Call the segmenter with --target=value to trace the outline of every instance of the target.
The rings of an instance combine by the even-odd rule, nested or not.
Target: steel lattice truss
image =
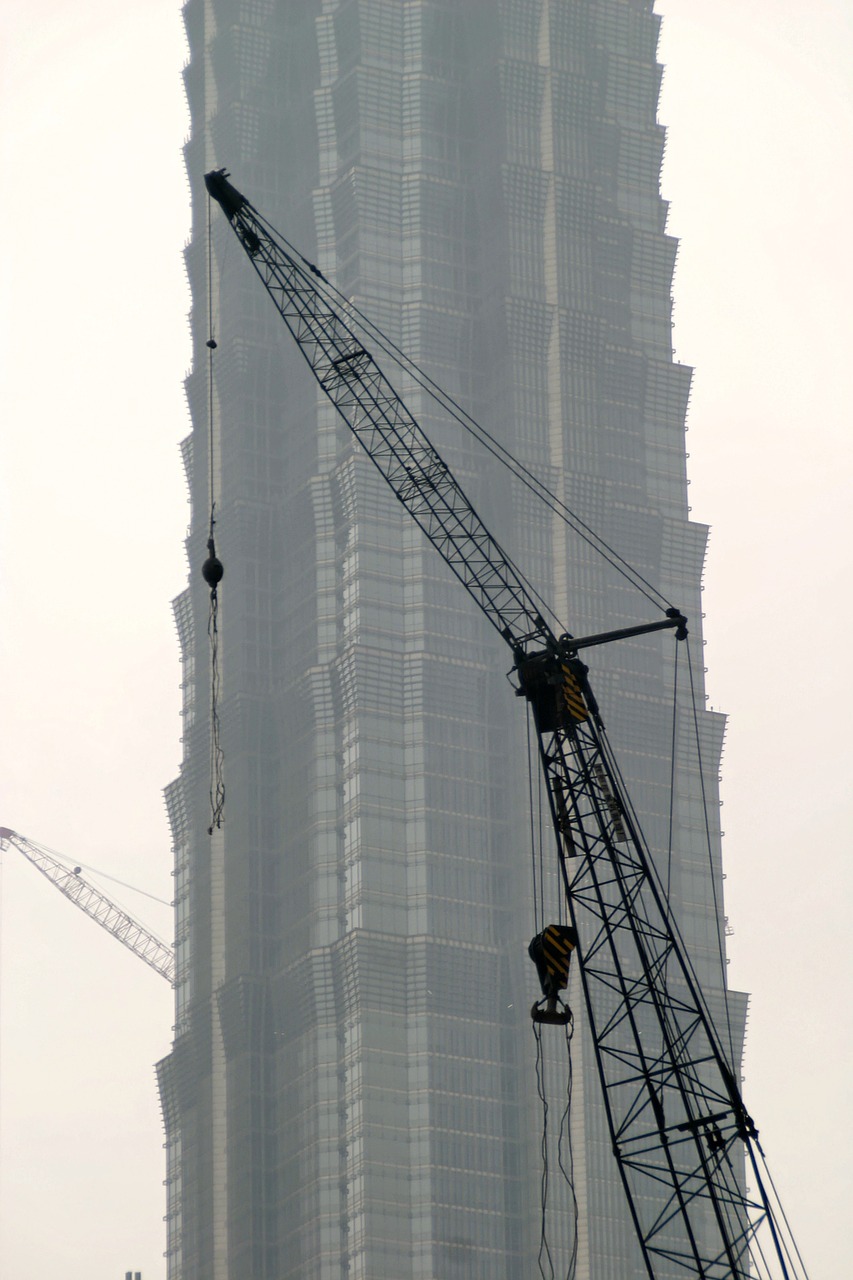
[[[170,983],[174,984],[175,955],[169,947],[84,878],[80,873],[64,864],[42,847],[4,826],[0,831],[0,847],[7,845],[17,848],[64,896]]]
[[[334,310],[317,287],[317,277],[274,240],[249,204],[243,204],[231,222],[259,276],[322,389],[401,502],[491,622],[512,645],[541,642],[551,635],[530,593],[469,502],[451,472],[344,317]]]
[[[593,718],[539,734],[540,752],[561,847],[561,861],[574,928],[578,936],[578,959],[611,1138],[650,1275],[655,1275],[654,1258],[666,1259],[670,1269],[715,1280],[750,1278],[750,1241],[767,1211],[763,1202],[750,1200],[738,1174],[742,1142],[749,1146],[756,1135],[651,870],[648,854],[626,808],[600,727]]]
[[[205,178],[319,384],[408,511],[514,652],[520,690],[532,703],[569,909],[578,937],[579,968],[612,1143],[649,1276],[678,1273],[707,1280],[751,1280],[752,1276],[793,1277],[758,1170],[756,1133],[657,882],[650,859],[623,793],[577,650],[582,643],[553,635],[520,575],[486,528],[440,457],[349,324],[316,267],[297,259],[219,170]],[[759,1191],[752,1199],[740,1179],[744,1146]],[[752,1247],[759,1228],[768,1239],[758,1251],[758,1264]]]

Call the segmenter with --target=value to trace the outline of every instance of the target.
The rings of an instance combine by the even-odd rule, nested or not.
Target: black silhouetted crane
[[[291,250],[220,169],[204,178],[322,389],[400,501],[512,650],[518,692],[531,704],[572,930],[567,946],[577,953],[588,1022],[614,1152],[649,1277],[676,1272],[709,1280],[791,1279],[806,1275],[780,1209],[770,1200],[756,1128],[743,1102],[734,1069],[708,1011],[615,764],[580,653],[588,647],[669,627],[684,639],[687,620],[674,608],[654,622],[583,638],[553,632],[528,585],[481,520],[446,465],[364,345],[345,305],[316,267]],[[556,983],[547,992],[546,1020],[559,1020]],[[753,1192],[743,1180],[744,1157]]]

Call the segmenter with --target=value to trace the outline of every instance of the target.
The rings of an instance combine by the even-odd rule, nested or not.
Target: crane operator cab
[[[568,1025],[572,1020],[572,1011],[560,998],[558,992],[567,988],[571,954],[577,944],[577,934],[572,926],[552,924],[533,938],[527,950],[536,967],[544,997],[531,1007],[531,1017],[534,1022],[556,1025]]]

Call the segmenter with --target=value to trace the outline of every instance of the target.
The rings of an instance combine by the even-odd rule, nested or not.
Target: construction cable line
[[[214,330],[213,299],[213,268],[211,206],[208,198],[208,221],[207,234],[208,256],[208,320],[209,336],[206,343],[208,351],[208,459],[209,525],[207,547],[208,557],[201,568],[202,575],[210,591],[208,630],[210,646],[211,680],[210,712],[211,716],[210,770],[210,799],[211,821],[209,834],[222,825],[225,797],[224,772],[224,755],[221,740],[221,728],[219,708],[221,685],[219,661],[218,589],[224,573],[223,565],[216,553],[214,531],[216,523],[214,454],[215,448],[215,407],[214,354],[217,348]]]
[[[571,1021],[564,1029],[566,1047],[567,1077],[565,1106],[561,1118],[557,1147],[558,1163],[561,1173],[570,1193],[572,1205],[572,1246],[565,1280],[575,1280],[578,1254],[578,1236],[579,1216],[578,1203],[574,1183],[574,1160],[571,1136],[571,1114],[573,1083],[573,1064],[571,1052],[571,1043],[574,1031],[574,1025]]]
[[[630,795],[620,766],[614,754],[606,733],[601,729],[600,734],[600,744],[602,755],[620,788],[620,800],[634,837],[644,850],[654,905],[666,921],[668,927],[681,949],[681,961],[686,973],[695,985],[695,995],[709,1020],[712,1016],[678,923],[670,907],[668,888],[661,875],[656,861],[652,854],[639,817]],[[632,903],[638,918],[647,928],[654,928],[649,910],[652,904],[639,894]],[[703,805],[707,816],[707,803],[703,787]],[[670,955],[667,951],[664,962],[668,965]]]
[[[550,1105],[547,1097],[545,1059],[542,1041],[542,1023],[532,1020],[536,1052],[535,1069],[537,1093],[542,1107],[540,1198],[540,1239],[538,1255],[538,1266],[542,1280],[557,1280],[555,1268],[555,1250],[548,1238],[547,1224],[549,1195],[551,1182],[551,1154],[549,1150],[549,1123]],[[545,903],[546,887],[544,822],[545,808],[543,803],[541,770],[536,769],[536,782],[534,786],[534,754],[532,738],[532,714],[528,708],[527,731],[528,792],[534,925],[537,936],[545,929],[546,915]],[[567,1078],[564,1107],[561,1116],[556,1145],[557,1164],[570,1197],[572,1242],[565,1280],[575,1280],[577,1256],[578,1207],[574,1184],[573,1158],[570,1125],[573,1073],[571,1042],[574,1031],[573,1016],[569,1010],[563,1028],[565,1039]],[[565,912],[562,894],[558,894],[557,920],[563,925]]]
[[[717,947],[720,966],[720,978],[723,995],[730,1059],[735,1062],[734,1041],[732,1029],[726,977],[726,964],[721,905],[718,900],[706,787],[697,702],[691,648],[688,641],[687,652],[693,730],[701,791],[705,842],[708,860],[709,876],[713,900],[713,912],[716,928]]]
[[[529,833],[531,857],[531,878],[535,934],[539,934],[546,926],[547,919],[555,915],[560,924],[564,923],[566,913],[564,895],[558,891],[556,905],[546,913],[547,876],[545,854],[546,840],[547,802],[543,802],[543,784],[541,770],[537,768],[537,748],[532,713],[528,705],[526,718],[527,736],[527,778]]]
[[[211,823],[207,834],[212,834],[214,829],[222,826],[225,798],[224,771],[224,753],[221,740],[221,725],[219,708],[221,688],[221,681],[219,661],[218,598],[217,583],[210,584],[210,609],[208,623],[208,634],[210,642],[211,677],[211,740],[210,761],[211,767],[210,790]],[[208,573],[217,566],[222,566],[213,553],[202,568],[205,580],[209,582]]]
[[[674,654],[672,700],[670,756],[669,801],[666,858],[666,873],[664,885],[664,900],[669,904],[672,899],[672,880],[677,772],[678,716],[678,686],[680,645],[676,645]],[[668,984],[670,956],[665,955],[662,967],[662,982],[665,988]],[[659,1097],[663,1087],[662,1079],[659,1083]],[[663,1050],[663,1038],[661,1038],[661,1050]]]
[[[548,1125],[549,1107],[545,1085],[544,1064],[540,1029],[537,1024],[533,1023],[534,1038],[536,1043],[536,1069],[537,1091],[542,1107],[541,1159],[542,1163],[540,1190],[540,1242],[537,1261],[542,1280],[555,1280],[555,1273],[551,1251],[547,1236],[547,1208],[549,1184],[548,1137]],[[546,1261],[550,1270],[546,1275],[545,1266]]]
[[[84,862],[73,860],[41,843],[40,848],[51,854],[62,865],[66,866],[76,874],[80,871],[87,871],[97,877],[111,882],[131,891],[131,892],[147,898],[165,907],[172,909],[174,904],[159,896],[123,880],[92,865]]]
[[[538,1267],[542,1280],[556,1280],[554,1251],[548,1238],[547,1223],[551,1175],[549,1145],[549,1120],[550,1106],[547,1093],[545,1057],[542,1041],[542,1026],[534,1021],[532,1025],[536,1049],[536,1070],[537,1092],[542,1108],[542,1123],[541,1146],[542,1168],[540,1186],[540,1241],[538,1255]],[[564,1106],[561,1116],[557,1139],[557,1163],[571,1200],[572,1210],[571,1232],[572,1236],[571,1248],[566,1270],[564,1274],[565,1280],[575,1280],[577,1261],[578,1237],[578,1206],[574,1183],[573,1156],[571,1143],[570,1118],[573,1078],[571,1047],[574,1025],[571,1019],[564,1027],[567,1071]]]
[[[0,830],[0,848],[3,840],[11,841],[11,837],[26,841],[31,846],[46,854],[57,863],[59,867],[64,868],[75,874],[86,871],[96,878],[109,881],[171,910],[175,904],[158,895],[121,879],[93,865],[66,855],[41,841],[37,842],[23,836],[3,826]],[[123,910],[128,910],[121,903],[116,903]]]
[[[695,984],[698,998],[710,1020],[710,1009],[679,927],[670,907],[671,889],[671,839],[674,820],[677,722],[678,710],[675,700],[677,693],[678,647],[676,643],[674,660],[675,672],[673,695],[672,747],[670,810],[670,848],[668,852],[666,880],[662,877],[656,860],[652,856],[642,826],[620,767],[613,753],[606,733],[602,732],[601,745],[609,766],[620,785],[622,802],[633,829],[646,851],[651,882],[655,887],[658,906],[667,919],[670,929],[683,948],[683,961]],[[723,992],[726,1028],[730,1065],[735,1062],[733,1033],[731,1024],[723,940],[720,927],[717,892],[715,882],[707,794],[701,750],[697,700],[691,656],[689,637],[687,647],[690,682],[691,717],[700,778],[704,832],[708,857],[716,924],[721,987]],[[651,923],[643,898],[639,897],[633,906],[647,927]],[[668,952],[664,959],[662,973],[667,974],[670,957]]]
[[[469,414],[459,402],[441,387],[349,298],[343,294],[262,215],[253,209],[254,215],[289,252],[301,261],[317,280],[316,291],[327,296],[347,317],[375,339],[380,350],[411,376],[417,385],[492,456],[559,518],[583,541],[656,608],[672,607],[671,601],[557,495],[528,467]]]

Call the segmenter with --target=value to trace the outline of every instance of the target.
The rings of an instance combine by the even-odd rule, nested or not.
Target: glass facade
[[[535,929],[529,760],[523,709],[504,679],[511,658],[321,397],[217,209],[208,264],[205,171],[227,164],[237,185],[356,304],[689,616],[695,645],[701,641],[700,585],[706,530],[689,520],[683,434],[691,373],[671,359],[671,288],[676,249],[658,187],[665,133],[656,120],[658,19],[644,0],[188,0],[190,137],[185,148],[195,216],[187,255],[196,361],[186,383],[194,430],[183,451],[194,511],[187,544],[192,579],[175,607],[184,665],[184,762],[166,797],[175,841],[178,979],[174,1051],[159,1066],[169,1157],[169,1280],[512,1280],[534,1273],[540,1245],[543,1123],[528,1010],[539,989],[525,949]],[[685,699],[673,723],[673,642],[657,636],[598,651],[591,673],[628,784],[713,1009],[728,1012],[735,1059],[743,1036],[744,997],[724,991],[717,779],[724,721],[701,712],[698,753]],[[406,378],[397,386],[495,533],[575,635],[652,619],[651,606],[476,447]],[[564,1270],[577,1231],[579,1280],[629,1280],[642,1274],[583,1029],[579,993],[572,993],[577,1017],[570,1130],[574,1197],[559,1176],[552,1142],[547,1241]],[[212,496],[221,582],[213,672],[208,593],[198,571],[206,555]],[[210,818],[212,689],[226,793],[221,828]],[[548,1090],[565,1088],[565,1045],[549,1042],[544,1059]],[[556,873],[547,869],[537,891],[546,918],[559,914]],[[209,279],[217,345],[208,389]]]

